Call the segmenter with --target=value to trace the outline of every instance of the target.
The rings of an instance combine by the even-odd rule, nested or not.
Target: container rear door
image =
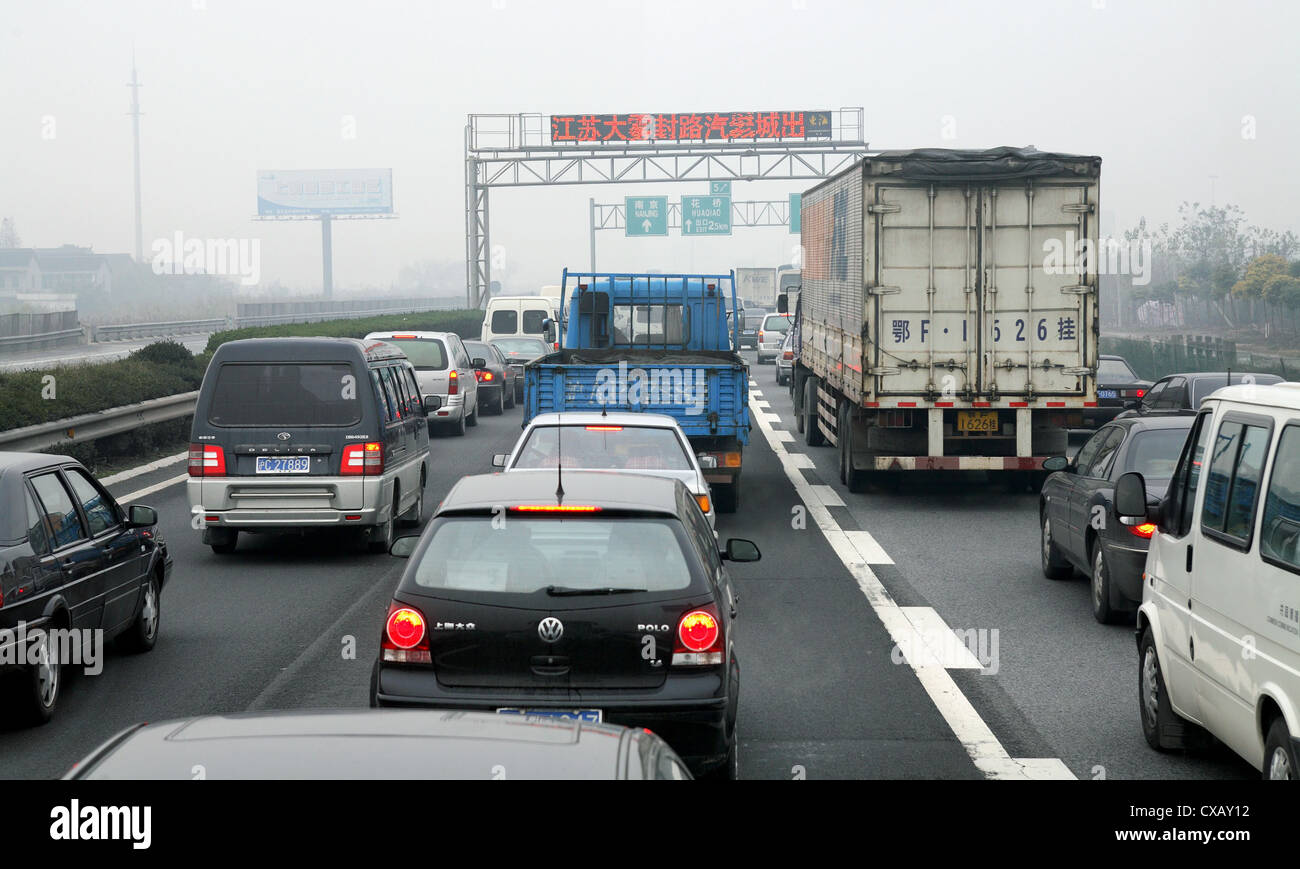
[[[1085,284],[1096,287],[1096,260],[1092,258],[1086,276],[1074,269],[1076,241],[1085,237],[1096,251],[1097,226],[1094,182],[1062,183],[1020,182],[981,189],[982,257],[982,313],[981,392],[987,395],[1084,396],[1087,380],[1078,373],[1085,363],[1095,312],[1095,294],[1082,291]],[[1050,255],[1057,246],[1068,252],[1063,258]]]
[[[877,244],[876,301],[877,342],[873,356],[879,393],[913,395],[938,394],[956,400],[976,385],[978,374],[978,190],[962,186],[899,184],[874,186],[874,202],[868,204],[875,215]]]

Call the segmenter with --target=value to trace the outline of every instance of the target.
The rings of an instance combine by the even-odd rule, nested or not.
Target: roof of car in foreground
[[[419,339],[442,339],[451,333],[443,331],[392,330],[368,333],[365,340],[383,340],[399,336],[406,337],[408,336]]]
[[[71,457],[57,455],[0,451],[0,546],[25,539],[29,530],[26,521],[27,511],[24,501],[25,490],[21,483],[21,476],[28,472],[75,462]],[[13,485],[8,480],[17,480]]]
[[[489,509],[502,505],[531,504],[553,505],[557,503],[557,484],[562,480],[564,495],[561,503],[575,505],[591,505],[613,509],[655,512],[674,516],[678,514],[678,487],[683,485],[680,480],[627,473],[614,474],[573,470],[560,474],[554,469],[513,471],[503,474],[487,474],[461,477],[436,510],[438,515],[452,510]]]
[[[1204,401],[1226,401],[1269,408],[1279,408],[1289,410],[1300,410],[1300,383],[1292,382],[1286,382],[1275,384],[1240,384],[1222,387],[1209,395]]]
[[[355,353],[367,358],[398,357],[404,356],[399,348],[376,339],[364,339],[329,337],[268,337],[235,340],[221,344],[214,355],[219,355],[222,362],[239,361],[268,362],[317,361],[336,361]]]
[[[679,428],[678,423],[670,416],[662,414],[620,411],[604,414],[593,412],[556,412],[539,414],[529,423],[530,427],[545,425],[554,426],[559,425],[572,426],[602,425],[634,427]]]
[[[1189,429],[1195,420],[1195,416],[1189,413],[1182,414],[1171,414],[1127,417],[1113,420],[1114,424],[1126,425],[1133,429],[1144,430],[1167,429]]]
[[[72,775],[112,778],[190,778],[194,753],[199,752],[211,778],[317,778],[377,779],[404,776],[427,778],[487,777],[493,764],[506,763],[516,777],[615,778],[621,739],[640,735],[620,726],[524,716],[436,710],[318,710],[289,713],[260,713],[224,716],[203,716],[144,725],[122,734]]]

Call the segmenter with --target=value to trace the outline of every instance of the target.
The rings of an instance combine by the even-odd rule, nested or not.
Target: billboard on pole
[[[258,216],[373,214],[393,214],[392,169],[357,169],[353,170],[294,170],[258,171]]]

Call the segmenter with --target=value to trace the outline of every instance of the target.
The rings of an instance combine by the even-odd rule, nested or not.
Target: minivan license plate
[[[498,714],[524,715],[557,718],[568,720],[578,720],[590,723],[601,723],[603,718],[601,709],[580,709],[576,710],[554,709],[536,709],[510,707],[497,709]]]
[[[296,457],[272,457],[258,456],[256,460],[255,471],[259,474],[309,473],[310,468],[310,457],[306,456]]]

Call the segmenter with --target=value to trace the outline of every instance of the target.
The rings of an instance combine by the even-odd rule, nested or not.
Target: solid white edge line
[[[1059,758],[1039,758],[1021,759],[1011,757],[943,666],[920,665],[907,661],[930,698],[978,769],[989,779],[1037,780],[1046,779],[1076,779],[1074,775]],[[774,433],[765,415],[752,406],[751,412],[814,523],[854,579],[897,647],[904,650],[926,649],[922,635],[907,617],[820,501]]]
[[[163,468],[188,458],[188,451],[186,451],[134,468],[100,479],[101,485],[110,486],[146,473]]]

